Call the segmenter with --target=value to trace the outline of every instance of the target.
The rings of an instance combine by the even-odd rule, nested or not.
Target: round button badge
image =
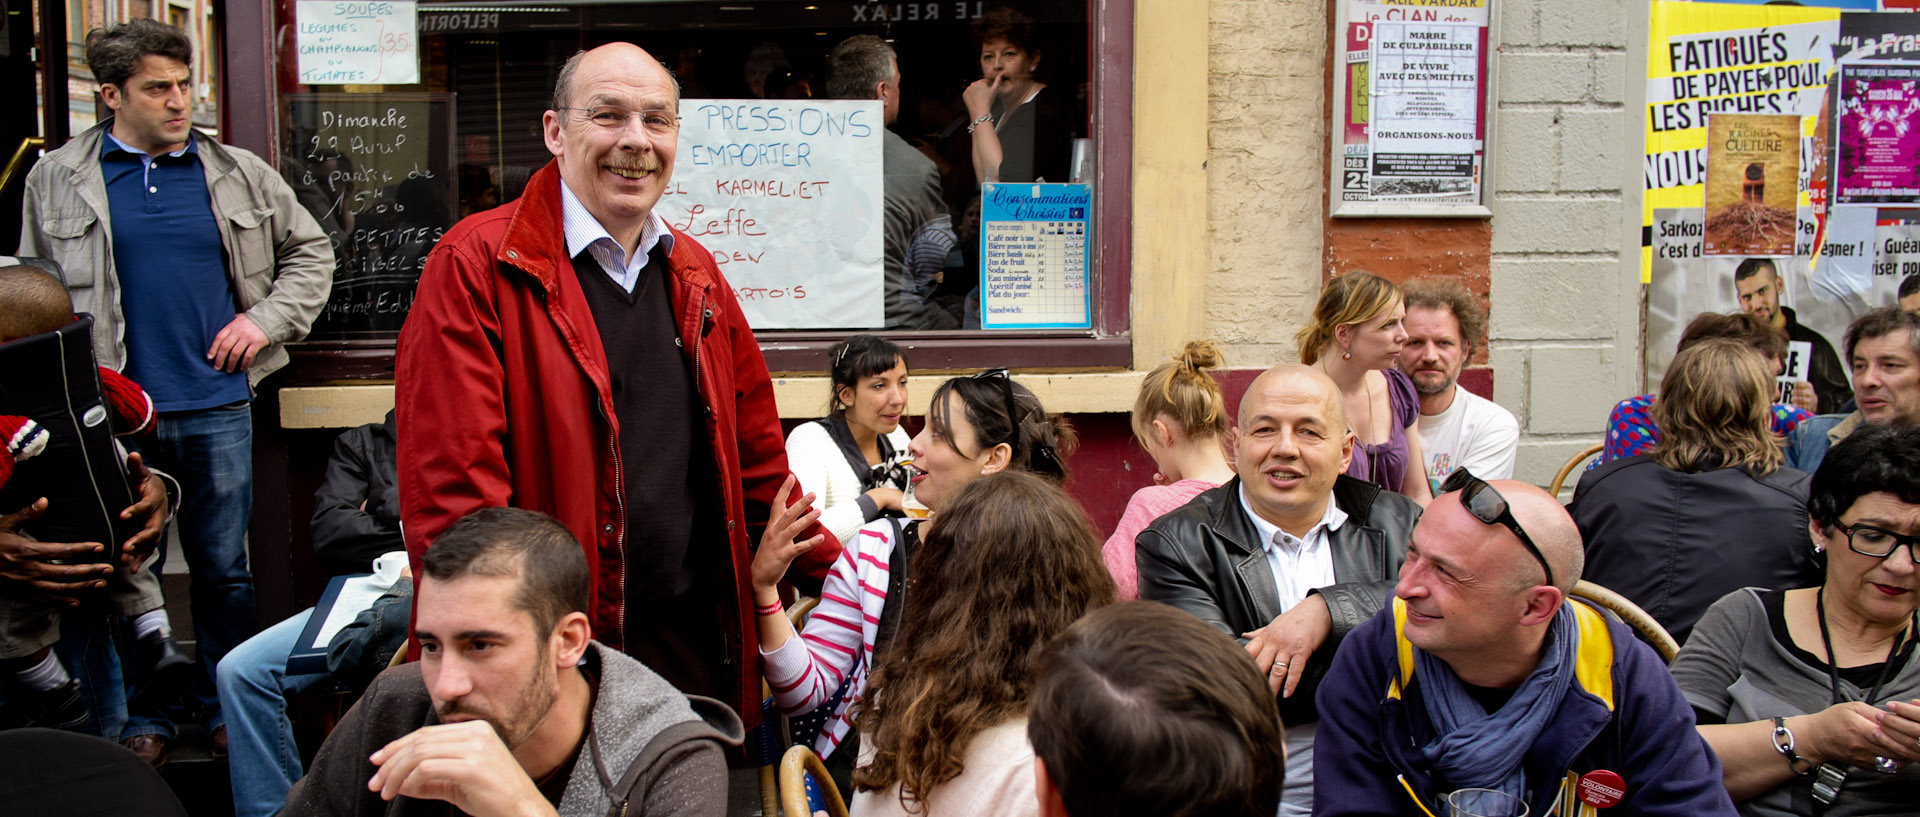
[[[1625,797],[1624,781],[1618,774],[1608,770],[1597,769],[1582,776],[1578,785],[1577,796],[1580,801],[1598,809],[1603,809],[1619,804]]]

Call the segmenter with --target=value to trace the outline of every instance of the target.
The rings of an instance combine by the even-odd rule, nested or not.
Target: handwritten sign
[[[312,337],[324,340],[396,334],[406,316],[427,252],[453,222],[453,207],[458,198],[451,125],[454,116],[452,95],[389,92],[378,94],[308,93],[287,95],[292,126],[281,154],[280,170],[300,201],[314,216],[332,241],[337,264],[330,298],[313,326]]]
[[[1090,282],[1091,190],[1087,184],[987,184],[982,189],[981,267],[982,329],[1086,328],[1091,326]]]
[[[299,0],[296,5],[296,44],[299,81],[304,84],[412,84],[420,81],[415,2],[327,2],[319,0]]]
[[[688,99],[681,102],[682,120],[672,182],[658,206],[664,219],[705,247],[732,287],[753,329],[873,328],[884,324],[882,137],[885,123],[878,100],[744,100]]]
[[[1791,404],[1796,384],[1810,382],[1809,372],[1812,358],[1812,343],[1802,341],[1792,341],[1787,344],[1787,353],[1783,363],[1784,372],[1776,377],[1777,392],[1774,402],[1785,404]]]

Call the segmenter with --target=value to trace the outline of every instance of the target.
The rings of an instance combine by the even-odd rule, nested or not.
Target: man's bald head
[[[616,61],[650,74],[655,68],[671,87],[676,109],[680,93],[680,87],[676,77],[660,62],[639,46],[623,42],[616,42],[577,52],[565,61],[557,77],[551,104],[552,109],[559,110],[571,107],[574,94],[574,79],[583,63],[589,61]]]
[[[73,314],[71,300],[63,284],[53,276],[37,268],[25,265],[0,266],[0,343],[58,330],[72,322]]]
[[[1511,480],[1495,480],[1488,483],[1507,500],[1510,511],[1551,567],[1556,587],[1566,594],[1579,579],[1584,569],[1584,549],[1578,528],[1564,507],[1552,495],[1532,484]],[[1516,560],[1510,565],[1511,579],[1516,585],[1527,586],[1537,583],[1536,572],[1538,565],[1530,558]]]
[[[1262,404],[1269,398],[1317,398],[1323,405],[1323,415],[1332,427],[1344,431],[1350,428],[1338,387],[1326,374],[1313,367],[1297,363],[1284,363],[1271,368],[1256,376],[1247,388],[1240,403],[1237,421],[1244,431],[1249,420],[1257,414]]]

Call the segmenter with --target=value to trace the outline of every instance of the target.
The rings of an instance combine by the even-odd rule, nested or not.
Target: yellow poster
[[[1706,153],[1704,255],[1789,256],[1794,255],[1802,118],[1794,115],[1716,114],[1709,117]]]

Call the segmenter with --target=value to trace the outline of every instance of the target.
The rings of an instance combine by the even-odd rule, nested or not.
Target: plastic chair
[[[1590,601],[1608,612],[1613,613],[1640,633],[1656,650],[1667,664],[1671,664],[1680,646],[1661,624],[1629,599],[1605,587],[1582,579],[1572,589],[1573,596]]]
[[[788,749],[780,764],[780,804],[786,817],[809,817],[817,812],[823,812],[830,817],[847,817],[847,806],[820,759],[807,746],[793,746]]]
[[[1548,492],[1557,497],[1566,479],[1580,464],[1603,450],[1604,443],[1596,443],[1571,457],[1559,470],[1548,487]]]

